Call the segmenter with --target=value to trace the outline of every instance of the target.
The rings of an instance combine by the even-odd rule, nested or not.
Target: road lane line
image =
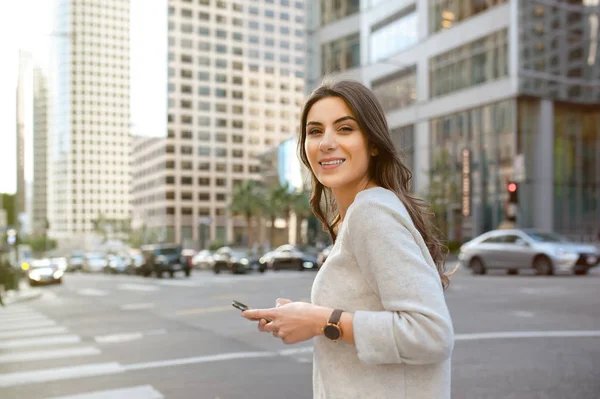
[[[2,374],[0,374],[0,388],[3,388],[20,385],[27,385],[35,383],[40,383],[78,378],[116,374],[122,373],[126,370],[116,361],[111,363],[104,363],[81,365],[70,367],[59,368]]]
[[[163,335],[168,332],[164,329],[160,329],[156,330],[152,330],[143,332],[130,332],[113,334],[101,336],[97,336],[94,338],[96,342],[101,343],[116,343],[127,342],[140,339],[144,337],[149,336]]]
[[[188,315],[219,312],[226,311],[228,311],[234,309],[233,307],[229,305],[230,306],[223,306],[211,307],[199,308],[180,310],[175,312],[175,315],[179,316]]]
[[[240,352],[236,353],[228,353],[204,356],[193,357],[159,361],[125,365],[123,367],[125,371],[143,370],[145,369],[167,367],[194,364],[230,360],[254,358],[260,358],[273,357],[277,356],[277,352]]]
[[[588,337],[600,337],[600,330],[580,330],[582,331],[573,330],[571,331],[520,331],[498,332],[480,333],[458,334],[455,335],[455,341],[483,340],[490,339],[500,339],[523,338],[548,338],[561,337],[565,338]]]
[[[121,306],[120,309],[123,310],[138,310],[151,309],[155,307],[155,303],[133,303],[131,304],[126,304]]]
[[[42,351],[20,352],[0,355],[0,364],[16,362],[36,361],[52,359],[67,358],[97,355],[101,353],[101,351],[94,347],[77,347],[75,348],[70,348],[47,350]]]
[[[43,338],[36,338],[16,339],[12,340],[0,341],[0,349],[9,349],[27,347],[50,345],[63,344],[79,343],[82,339],[77,335],[62,335],[60,336],[54,336]]]
[[[529,311],[517,311],[513,312],[513,314],[518,317],[530,318],[534,316],[534,313]]]
[[[136,284],[129,283],[125,284],[119,284],[117,287],[118,289],[123,290],[137,291],[146,292],[152,292],[160,290],[158,286],[146,284]]]
[[[81,289],[76,291],[79,295],[86,296],[106,296],[109,294],[105,291],[95,289],[91,289],[87,288],[89,289]]]
[[[16,316],[6,316],[0,315],[0,323],[24,322],[38,320],[50,320],[49,318],[44,315],[37,313],[29,313],[31,314],[27,314]]]
[[[48,399],[120,399],[124,398],[131,399],[163,399],[164,397],[161,393],[148,384],[143,386],[139,386],[128,388],[109,390],[97,391],[80,394],[69,396],[54,397]]]
[[[41,328],[25,330],[17,330],[6,332],[0,332],[0,339],[9,339],[18,338],[29,337],[54,334],[60,334],[68,332],[66,327],[56,326],[58,327],[53,327]]]
[[[39,321],[24,322],[12,323],[9,325],[0,325],[0,331],[6,331],[19,330],[33,328],[45,327],[54,326],[58,324],[54,321],[50,320],[43,321],[41,320]]]

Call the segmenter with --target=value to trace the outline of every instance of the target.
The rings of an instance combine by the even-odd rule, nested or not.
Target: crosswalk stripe
[[[41,320],[37,321],[15,322],[8,325],[0,325],[0,331],[5,331],[20,330],[24,329],[44,327],[54,326],[58,323],[52,320]]]
[[[47,350],[42,351],[20,352],[0,355],[0,364],[16,362],[36,361],[52,359],[67,358],[82,356],[89,356],[101,354],[101,351],[94,347],[76,347],[74,348],[70,348]]]
[[[161,399],[165,397],[162,394],[149,385],[139,386],[134,387],[110,390],[98,391],[68,396],[54,397],[49,399],[119,399],[123,398],[132,399]]]
[[[53,334],[59,334],[67,332],[67,328],[58,326],[54,327],[41,328],[25,330],[17,330],[5,332],[0,332],[0,339],[10,339],[28,337],[39,336]]]
[[[89,377],[122,373],[126,370],[116,361],[111,363],[102,363],[82,365],[60,368],[0,374],[0,388],[36,383],[40,383],[52,381],[56,381],[75,378]]]
[[[64,344],[77,343],[81,341],[81,338],[77,335],[61,335],[59,336],[54,336],[43,338],[35,338],[17,339],[2,341],[0,341],[0,349],[9,349],[27,347],[40,346],[47,345]]]
[[[49,320],[49,318],[43,315],[39,314],[31,313],[31,314],[15,316],[0,316],[0,324],[18,322],[27,322],[37,320]]]

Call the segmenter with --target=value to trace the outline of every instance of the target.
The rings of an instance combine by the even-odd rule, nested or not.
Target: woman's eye
[[[348,126],[344,126],[340,128],[339,131],[348,132],[350,132],[354,130],[350,127]]]
[[[308,133],[309,135],[318,134],[319,132],[319,130],[315,129],[311,129],[311,131],[310,129]]]

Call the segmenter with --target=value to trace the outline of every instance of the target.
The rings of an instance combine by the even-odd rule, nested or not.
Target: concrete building
[[[26,158],[31,157],[31,153],[27,156],[28,144],[30,144],[32,128],[32,114],[30,96],[32,88],[32,54],[22,49],[19,54],[19,60],[18,79],[16,95],[16,155],[16,183],[15,206],[15,214],[18,220],[19,232],[23,234],[27,233],[29,228],[27,199],[28,197],[26,176],[27,162]]]
[[[405,160],[414,173],[414,191],[425,196],[434,183],[455,194],[442,198],[450,227],[449,239],[465,239],[497,227],[509,212],[516,212],[518,226],[543,228],[590,240],[600,225],[600,71],[596,54],[599,7],[597,0],[572,1],[462,0],[345,0],[334,2],[312,0],[309,9],[309,29],[311,36],[309,53],[308,86],[314,88],[325,74],[335,73],[362,81],[376,93],[386,111],[393,139],[405,154]],[[519,204],[515,210],[507,206],[507,182],[518,181]]]
[[[268,0],[259,2],[251,0],[226,1],[218,0],[168,0],[168,99],[168,125],[164,137],[136,137],[132,151],[134,225],[149,232],[153,238],[198,247],[201,236],[209,237],[208,242],[232,242],[240,240],[245,231],[245,221],[229,214],[228,208],[232,187],[247,179],[261,180],[258,155],[296,133],[300,107],[304,97],[305,46],[306,40],[304,1]]]
[[[115,234],[130,222],[130,165],[129,160],[130,138],[129,90],[129,0],[57,0],[54,7],[51,57],[48,66],[48,160],[48,187],[47,214],[50,228],[48,233],[64,247],[85,248],[94,245],[96,226],[100,224],[110,234]]]
[[[48,211],[47,213],[48,201],[48,91],[47,80],[41,67],[34,67],[33,72],[33,105],[34,109],[33,148],[33,184],[32,233],[36,235],[45,235],[47,231]]]

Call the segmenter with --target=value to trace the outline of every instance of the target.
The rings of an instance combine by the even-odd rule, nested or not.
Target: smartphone
[[[232,300],[232,306],[242,311],[249,310],[252,308],[238,301]],[[272,320],[265,318],[264,320],[268,321],[266,322],[271,322]]]

